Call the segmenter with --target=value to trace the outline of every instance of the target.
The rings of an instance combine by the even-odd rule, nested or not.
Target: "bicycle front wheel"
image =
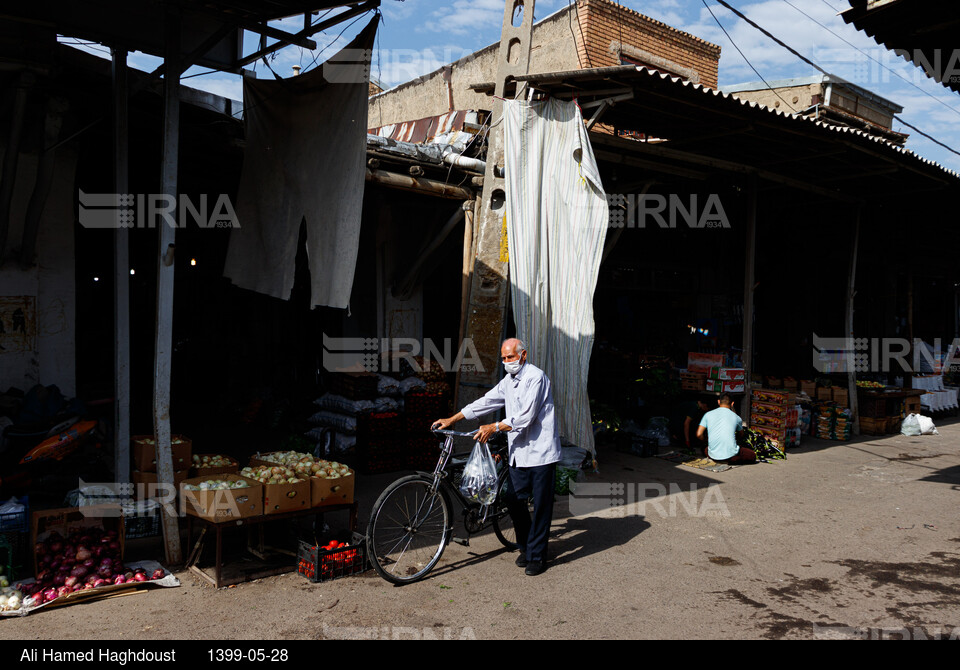
[[[367,531],[367,548],[373,567],[380,576],[394,584],[405,584],[420,580],[436,566],[449,542],[452,528],[451,504],[444,490],[432,490],[433,479],[411,474],[394,482],[382,493],[374,505]]]

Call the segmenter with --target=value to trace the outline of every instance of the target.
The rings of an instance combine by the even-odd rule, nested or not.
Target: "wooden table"
[[[246,527],[249,531],[258,530],[260,539],[257,547],[251,547],[249,533],[247,550],[257,556],[263,559],[263,527],[265,523],[314,516],[315,522],[322,527],[323,518],[326,513],[340,511],[349,511],[349,529],[352,533],[357,528],[358,506],[357,502],[302,509],[281,513],[248,517],[218,522],[188,514],[187,547],[192,543],[193,526],[195,522],[203,525],[196,543],[187,559],[186,564],[190,571],[203,578],[217,588],[240,583],[263,577],[286,573],[297,569],[295,560],[288,565],[277,567],[265,567],[235,579],[223,579],[223,531],[228,528]],[[206,532],[211,529],[215,532],[216,548],[214,574],[210,574],[198,565],[204,544]]]
[[[859,420],[862,433],[877,435],[890,434],[899,432],[899,422],[902,417],[900,404],[908,398],[922,396],[923,390],[907,389],[891,390],[885,391],[860,388],[858,392]],[[870,400],[876,405],[865,413],[865,409]],[[894,412],[889,401],[895,401],[897,406]]]

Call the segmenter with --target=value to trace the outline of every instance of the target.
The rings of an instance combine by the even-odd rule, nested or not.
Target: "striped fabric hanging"
[[[518,337],[526,343],[530,360],[545,371],[551,382],[563,439],[595,453],[587,386],[590,356],[594,340],[593,298],[608,224],[608,206],[581,113],[576,103],[550,99],[542,101],[504,101],[504,133],[507,228],[512,303]]]

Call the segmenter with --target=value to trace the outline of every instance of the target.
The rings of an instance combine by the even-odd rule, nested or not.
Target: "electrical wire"
[[[959,115],[959,111],[948,105],[938,98],[925,91],[867,54],[854,45],[825,26],[795,6],[788,0],[782,1],[833,35],[905,81]],[[738,10],[732,7],[724,0],[715,0],[720,4],[734,12],[749,24],[788,50],[804,62],[826,75],[830,73],[780,40],[748,18]],[[959,152],[914,126],[908,123],[898,116],[893,116],[897,121],[911,128],[923,136],[955,154],[960,155]],[[705,0],[701,0],[720,27],[757,75],[760,76],[759,72],[753,67],[730,37],[727,32],[713,14]],[[761,79],[767,87],[773,90],[761,75]],[[782,96],[774,90],[778,97],[786,103]]]
[[[580,40],[584,47],[584,52],[586,56],[589,67],[593,68],[586,42],[584,39],[582,27],[580,20],[578,7],[573,4],[573,0],[568,0],[568,7],[573,7],[573,9],[576,14],[576,20],[578,29],[580,33]],[[576,47],[576,35],[574,32],[571,24],[571,32],[574,37],[575,45]],[[579,48],[578,50],[578,63],[582,69],[582,63],[579,58]],[[570,12],[570,16],[572,20],[573,12]]]
[[[773,92],[795,114],[798,110],[789,103],[772,87],[747,58],[743,52],[732,38],[706,2],[706,0],[701,0],[704,6],[712,16],[714,20],[747,64],[761,80],[769,90]]]
[[[363,13],[357,17],[346,26],[341,31],[331,42],[317,52],[313,60],[308,66],[300,72],[307,72],[317,61],[322,53],[335,44],[346,31],[361,19],[366,17],[367,13]],[[379,14],[378,9],[377,12]]]
[[[939,98],[924,90],[895,71],[891,69],[859,48],[818,21],[802,10],[797,7],[787,0],[783,0],[783,2],[837,38],[856,50],[888,71],[926,95],[930,97],[956,114],[960,115],[960,111],[952,107]],[[719,3],[723,0],[717,0]]]
[[[898,116],[894,116],[895,119],[902,124],[912,129],[921,135],[937,144],[955,154],[960,156],[960,152],[947,145],[907,122]]]

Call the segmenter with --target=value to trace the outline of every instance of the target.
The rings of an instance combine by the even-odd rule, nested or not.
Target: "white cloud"
[[[423,28],[429,31],[456,34],[469,34],[502,25],[504,13],[504,0],[456,0],[431,13],[432,19],[424,21]]]

